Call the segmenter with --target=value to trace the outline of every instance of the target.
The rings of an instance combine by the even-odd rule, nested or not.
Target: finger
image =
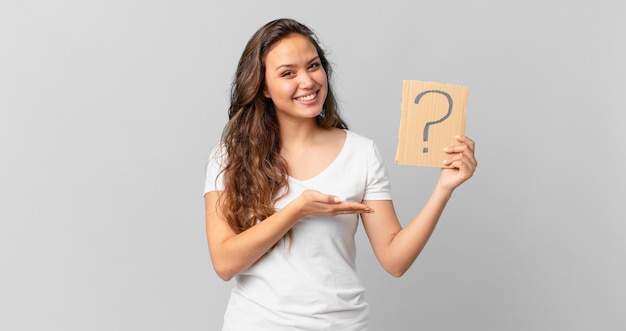
[[[447,149],[448,154],[454,154],[449,157],[450,158],[464,158],[471,162],[471,163],[475,163],[476,161],[473,151],[467,146],[463,145],[465,146],[459,146],[453,149]]]
[[[456,140],[468,146],[471,151],[473,152],[475,149],[475,143],[473,140],[466,136],[455,136]]]
[[[465,179],[469,178],[468,172],[469,174],[470,172],[466,170],[466,168],[461,160],[457,160],[449,164],[449,166],[448,170],[452,170],[453,171],[461,178]]]
[[[473,141],[472,143],[470,139],[467,144],[462,142],[462,144],[460,145],[450,146],[443,148],[444,152],[449,153],[458,153],[469,152],[473,153]],[[462,139],[462,137],[461,137],[456,139]]]
[[[442,150],[445,152],[449,154],[460,153],[462,153],[466,151],[470,151],[469,147],[465,145],[461,145],[457,146],[452,146],[446,147]]]
[[[474,154],[469,145],[462,145],[460,146],[456,146],[444,148],[444,152],[451,154],[463,155],[463,156],[468,158],[472,163],[477,164]]]
[[[472,155],[467,155],[466,157],[468,161],[472,166],[474,168],[476,168],[478,164],[478,163],[473,153],[470,154]]]
[[[463,153],[458,152],[451,155],[446,159],[443,162],[444,165],[450,166],[455,162],[463,159],[464,155]]]
[[[336,211],[336,214],[340,214],[344,215],[351,214],[366,214],[373,213],[373,210],[342,210],[340,211]]]
[[[455,167],[457,167],[463,178],[471,178],[476,169],[476,163],[474,159],[470,159],[470,158],[465,157],[457,161],[455,161]]]
[[[373,212],[372,208],[366,205],[360,203],[352,202],[343,202],[335,206],[335,209],[343,213],[356,213],[367,212],[365,213]]]
[[[459,168],[463,165],[466,165],[470,167],[473,167],[473,159],[463,154],[459,153],[454,155],[443,161],[444,165],[446,165],[453,168]]]
[[[308,194],[310,194],[312,198],[313,201],[322,202],[320,203],[335,204],[340,202],[343,200],[339,197],[334,195],[324,194],[318,191],[314,190],[307,190],[303,193]]]

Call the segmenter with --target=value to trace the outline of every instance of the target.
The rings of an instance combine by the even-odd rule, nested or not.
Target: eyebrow
[[[275,71],[277,71],[281,69],[282,68],[288,68],[298,66],[295,64],[282,64],[275,68]],[[320,59],[319,56],[317,56],[308,61],[308,65],[309,64],[313,62],[317,61]]]

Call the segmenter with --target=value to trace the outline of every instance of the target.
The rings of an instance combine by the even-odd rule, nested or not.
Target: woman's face
[[[295,119],[314,118],[321,113],[328,89],[327,82],[327,77],[315,47],[306,37],[299,34],[291,34],[271,46],[265,57],[265,67],[266,65],[264,96],[272,100],[279,121],[290,118]]]

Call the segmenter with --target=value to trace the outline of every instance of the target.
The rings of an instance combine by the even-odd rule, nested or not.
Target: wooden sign
[[[435,167],[444,167],[442,162],[450,156],[442,150],[446,147],[460,145],[455,136],[464,135],[468,87],[440,83],[411,80],[404,80],[401,107],[401,116],[398,143],[395,162],[400,164]]]

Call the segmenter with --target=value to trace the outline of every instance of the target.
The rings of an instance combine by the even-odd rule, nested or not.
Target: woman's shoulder
[[[211,147],[209,155],[210,155],[210,158],[216,157],[220,157],[221,158],[225,155],[226,151],[226,145],[223,143],[225,142],[220,141]]]
[[[224,163],[227,158],[227,153],[225,144],[222,142],[220,142],[216,144],[210,149],[208,163],[219,168],[223,167]]]
[[[362,146],[365,145],[374,145],[374,141],[370,138],[354,131],[348,130],[346,128],[347,139],[351,140],[354,144],[357,144]]]

